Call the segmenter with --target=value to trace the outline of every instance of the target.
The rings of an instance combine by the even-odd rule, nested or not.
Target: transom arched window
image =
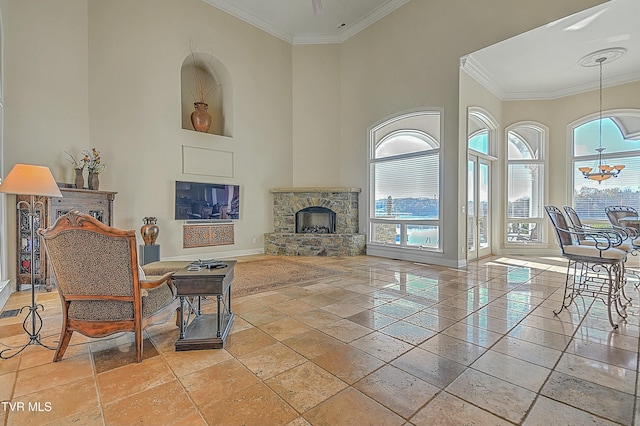
[[[397,155],[408,154],[434,149],[439,147],[438,142],[426,133],[415,130],[403,130],[389,134],[379,142],[376,146],[374,157],[379,159]]]
[[[468,147],[473,150],[479,152],[483,154],[489,154],[489,134],[487,129],[483,129],[471,135],[468,140]]]

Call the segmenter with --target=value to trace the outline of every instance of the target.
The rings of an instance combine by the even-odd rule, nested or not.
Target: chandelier
[[[594,150],[598,153],[597,161],[594,167],[580,167],[578,169],[586,179],[598,181],[599,185],[603,181],[618,176],[625,165],[618,165],[612,166],[603,163],[603,152],[606,148],[602,147],[602,116],[603,78],[602,67],[606,60],[610,62],[620,57],[626,51],[620,47],[614,49],[608,49],[592,53],[582,58],[579,63],[583,66],[599,66],[599,147]]]

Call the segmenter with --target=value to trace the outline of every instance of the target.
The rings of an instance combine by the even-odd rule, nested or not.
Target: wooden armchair
[[[90,216],[72,211],[60,217],[50,228],[39,230],[52,266],[62,304],[63,321],[59,344],[54,356],[54,362],[61,361],[74,331],[89,337],[103,337],[119,332],[135,332],[136,362],[142,362],[143,331],[147,326],[167,321],[179,306],[179,301],[175,296],[175,291],[170,281],[172,271],[153,281],[140,281],[136,247],[135,230],[127,231],[109,227]]]

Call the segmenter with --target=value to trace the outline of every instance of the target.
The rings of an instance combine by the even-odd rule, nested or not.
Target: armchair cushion
[[[564,247],[564,253],[568,255],[596,258],[618,260],[622,261],[626,256],[626,252],[622,250],[615,248],[611,248],[603,250],[600,250],[593,246],[585,245],[570,245]]]
[[[88,321],[109,321],[130,320],[134,317],[133,302],[127,302],[103,300],[74,300],[69,302],[69,310],[68,314],[70,319]],[[168,285],[161,285],[155,288],[145,290],[146,295],[142,295],[142,314],[143,318],[148,317],[156,312],[172,303],[175,298],[171,289]]]

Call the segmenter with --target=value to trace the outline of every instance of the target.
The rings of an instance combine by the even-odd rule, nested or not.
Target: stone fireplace
[[[298,188],[275,188],[270,190],[274,195],[274,233],[265,233],[265,253],[275,255],[306,256],[351,256],[365,254],[365,234],[359,234],[358,200],[360,188],[324,187],[300,187]]]

